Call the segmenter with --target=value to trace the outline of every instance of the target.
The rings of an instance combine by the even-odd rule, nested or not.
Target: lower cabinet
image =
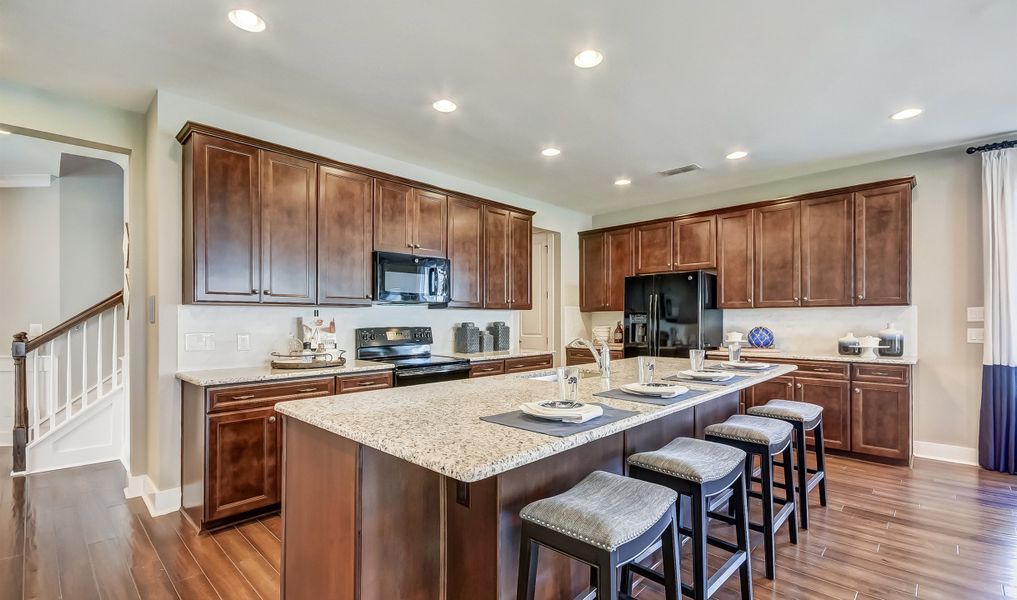
[[[904,385],[864,382],[855,382],[853,386],[851,402],[851,447],[852,451],[881,457],[896,459],[908,459],[910,454],[910,388]]]
[[[850,382],[813,378],[795,377],[795,400],[823,406],[823,422],[824,444],[827,449],[851,450],[850,425],[851,408],[850,403]]]
[[[387,371],[346,376],[300,379],[269,383],[203,387],[187,383],[182,384],[182,454],[181,458],[182,510],[197,528],[204,531],[279,509],[281,498],[281,420],[273,408],[279,402],[392,387],[392,373]]]
[[[591,352],[585,348],[574,348],[570,347],[565,349],[566,362],[566,366],[572,366],[590,364],[596,363]],[[623,350],[611,349],[609,353],[612,360],[619,360],[625,357]]]
[[[479,362],[471,365],[470,378],[483,377],[513,373],[517,373],[548,369],[553,367],[553,355],[549,354],[536,355]]]

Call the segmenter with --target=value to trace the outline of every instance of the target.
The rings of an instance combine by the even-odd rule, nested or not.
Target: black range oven
[[[431,327],[390,327],[356,329],[356,356],[358,360],[371,360],[389,363],[394,366],[394,379],[396,387],[469,378],[470,362],[465,359],[430,354],[430,346],[433,342]]]

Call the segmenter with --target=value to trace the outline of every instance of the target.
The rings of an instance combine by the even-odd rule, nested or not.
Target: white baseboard
[[[971,465],[978,465],[977,449],[951,445],[929,442],[918,441],[914,441],[913,450],[914,456],[924,458],[947,462]]]
[[[124,489],[124,493],[127,498],[141,497],[150,513],[154,517],[171,513],[179,510],[181,503],[181,488],[177,487],[164,490],[158,490],[154,483],[146,474],[136,476],[129,476],[127,485]]]

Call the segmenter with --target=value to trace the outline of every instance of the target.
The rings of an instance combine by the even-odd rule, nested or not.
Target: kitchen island
[[[538,373],[501,376],[280,403],[275,409],[284,416],[282,593],[284,598],[493,600],[514,598],[518,556],[519,510],[530,501],[565,491],[595,469],[623,473],[627,455],[661,447],[677,436],[701,436],[704,428],[737,412],[741,390],[795,370],[795,365],[782,365],[728,386],[688,385],[706,393],[665,406],[596,397],[592,395],[636,380],[636,359],[616,361],[609,381],[593,373],[580,379],[580,400],[634,412],[633,416],[567,437],[555,437],[482,421],[482,417],[508,412],[524,402],[556,399],[559,385]],[[589,584],[589,568],[548,551],[541,554],[538,576],[538,597],[573,597]],[[657,358],[657,369],[661,377],[687,367],[688,360]]]

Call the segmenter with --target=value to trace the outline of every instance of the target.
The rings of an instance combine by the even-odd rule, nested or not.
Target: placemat
[[[690,383],[706,385],[729,386],[749,378],[749,375],[736,375],[729,379],[722,381],[714,381],[680,377],[676,375],[672,375],[662,378],[666,381],[670,381],[682,383]]]
[[[671,398],[664,398],[640,395],[636,394],[631,394],[620,389],[614,389],[593,394],[594,396],[650,404],[661,406],[666,406],[693,398],[704,394],[713,393],[708,391],[690,389],[688,392]]]
[[[481,417],[482,421],[498,424],[543,434],[559,437],[565,437],[591,430],[626,418],[638,414],[637,412],[618,409],[597,403],[603,410],[603,415],[584,423],[570,423],[541,419],[524,413],[520,410],[489,416]]]

